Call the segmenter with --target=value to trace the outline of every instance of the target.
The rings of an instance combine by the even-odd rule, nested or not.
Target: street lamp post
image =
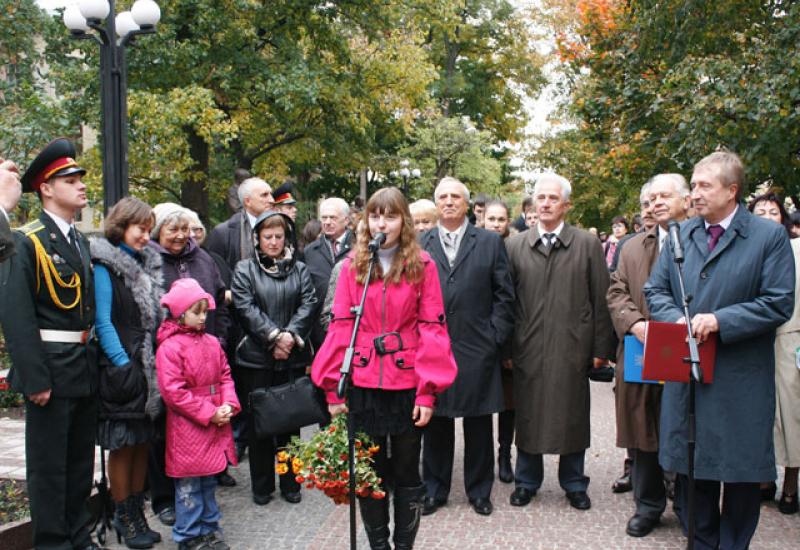
[[[101,56],[100,70],[102,121],[104,207],[105,212],[128,193],[128,173],[127,74],[125,48],[138,35],[154,33],[161,14],[159,6],[152,0],[136,0],[130,10],[115,15],[115,0],[81,0],[76,4],[68,5],[63,14],[63,20],[73,37],[79,39],[93,39],[99,44]],[[95,29],[96,34],[88,32]]]
[[[394,178],[398,177],[402,177],[403,181],[403,193],[406,199],[409,199],[409,179],[417,179],[421,177],[421,172],[419,168],[409,169],[410,162],[406,159],[404,159],[399,162],[401,169],[398,171],[394,171],[390,172],[390,176]]]

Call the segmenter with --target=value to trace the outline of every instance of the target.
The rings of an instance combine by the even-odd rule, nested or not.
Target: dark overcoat
[[[14,253],[14,241],[8,221],[1,211],[0,214],[0,262],[4,261]]]
[[[624,339],[636,322],[648,320],[649,315],[643,289],[658,256],[658,225],[647,232],[637,233],[618,247],[620,253],[616,270],[611,275],[611,283],[607,295],[607,301],[613,325],[619,339],[617,352],[615,400],[616,404],[617,447],[649,452],[657,452],[662,386],[653,384],[631,383],[624,382],[625,358]]]
[[[795,269],[791,248],[785,229],[779,224],[753,216],[740,204],[731,224],[713,251],[709,254],[704,220],[700,217],[683,222],[680,233],[685,256],[684,270],[687,293],[691,294],[690,314],[713,313],[718,321],[720,342],[717,348],[713,383],[697,386],[695,474],[697,478],[727,482],[767,482],[776,478],[773,436],[775,404],[774,357],[775,329],[791,317],[794,306]],[[687,418],[688,384],[667,382],[665,386],[662,401],[659,460],[665,470],[687,474]],[[665,245],[644,291],[653,321],[675,322],[683,316],[677,270],[670,245]]]
[[[323,234],[304,248],[304,262],[308,269],[315,291],[317,301],[313,316],[313,321],[311,337],[312,344],[318,349],[321,345],[327,332],[320,321],[320,317],[332,271],[334,265],[344,259],[351,250],[354,240],[353,232],[348,230],[347,235],[334,258],[331,246]]]
[[[506,253],[501,236],[468,224],[452,268],[441,245],[438,226],[421,236],[421,245],[432,257],[437,265],[447,319],[448,330],[458,370],[454,383],[439,396],[434,414],[452,418],[486,415],[504,410],[499,349],[511,333],[513,292]]]
[[[590,446],[590,403],[588,373],[594,357],[611,358],[613,353],[613,332],[606,302],[609,278],[601,243],[592,233],[565,224],[554,245],[548,249],[542,244],[537,227],[508,238],[506,242],[516,296],[512,353],[516,418],[516,445],[524,451],[534,454],[566,454],[582,451]]]

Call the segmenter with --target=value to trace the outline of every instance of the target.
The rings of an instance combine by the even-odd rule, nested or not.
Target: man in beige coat
[[[512,356],[518,456],[515,475],[516,487],[510,502],[516,507],[527,505],[543,481],[543,454],[559,454],[559,481],[573,507],[584,511],[592,506],[587,493],[589,479],[584,473],[584,454],[590,443],[590,403],[588,369],[605,365],[613,353],[612,328],[605,298],[609,283],[609,277],[600,242],[593,234],[564,223],[571,190],[569,180],[554,174],[545,174],[536,182],[533,195],[539,222],[528,231],[511,237],[506,242],[516,295]]]
[[[611,276],[612,281],[606,298],[614,326],[620,341],[617,354],[616,401],[617,446],[630,450],[633,460],[631,474],[636,512],[627,525],[626,532],[633,537],[643,537],[650,533],[660,519],[666,505],[666,496],[662,470],[658,462],[658,442],[662,386],[642,383],[628,383],[624,381],[624,339],[629,333],[644,343],[646,320],[650,317],[642,290],[648,279],[668,233],[667,225],[671,220],[684,221],[690,202],[690,191],[685,179],[680,174],[658,174],[645,185],[645,193],[659,225],[630,239],[621,252],[617,269]]]

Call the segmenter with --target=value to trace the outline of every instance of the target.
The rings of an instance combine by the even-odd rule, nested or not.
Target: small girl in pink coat
[[[170,318],[162,323],[157,334],[156,366],[160,391],[167,407],[166,432],[166,474],[175,479],[176,522],[173,528],[173,538],[179,545],[179,550],[189,550],[202,547],[217,550],[229,550],[223,540],[219,523],[221,516],[215,498],[216,474],[224,470],[228,463],[237,464],[230,421],[240,410],[226,356],[216,338],[204,332],[207,310],[215,308],[214,298],[202,289],[196,279],[186,278],[174,282],[169,292],[162,297],[161,305],[169,309]]]

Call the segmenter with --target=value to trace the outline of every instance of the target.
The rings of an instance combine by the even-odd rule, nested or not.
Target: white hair
[[[323,200],[319,206],[319,215],[321,218],[321,212],[323,207],[327,205],[333,206],[339,210],[341,216],[345,217],[349,217],[350,209],[348,203],[344,199],[337,197],[332,197]]]
[[[434,200],[438,197],[441,186],[447,184],[456,184],[460,186],[462,190],[462,195],[466,201],[470,201],[470,194],[469,190],[465,184],[456,178],[448,176],[441,179],[437,185],[434,191]]]
[[[176,203],[168,202],[158,204],[153,207],[153,211],[155,222],[151,231],[151,238],[157,240],[159,236],[161,228],[166,225],[169,226],[176,222],[185,220],[190,223],[190,210]]]
[[[272,190],[270,185],[262,179],[257,177],[251,177],[244,180],[239,186],[237,192],[240,203],[243,205],[246,198],[250,197],[256,188],[265,185],[270,193]]]
[[[686,180],[681,174],[673,173],[665,173],[663,174],[659,174],[650,179],[646,185],[651,186],[656,183],[665,182],[671,183],[674,189],[682,199],[690,194],[690,189]]]
[[[564,177],[554,173],[543,173],[536,181],[533,191],[534,198],[537,193],[540,186],[546,183],[557,183],[561,188],[561,195],[564,200],[569,200],[572,190],[570,182]]]
[[[651,187],[652,179],[644,183],[641,188],[640,193],[639,200],[640,198],[640,203],[644,201],[647,197],[646,196],[649,191],[650,187]]]
[[[435,203],[427,199],[419,199],[409,205],[409,209],[412,215],[424,213],[436,213],[437,211]]]

